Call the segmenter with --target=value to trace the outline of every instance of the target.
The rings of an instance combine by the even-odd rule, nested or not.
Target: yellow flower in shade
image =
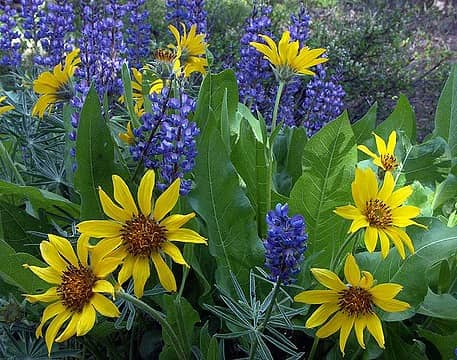
[[[266,44],[255,42],[251,42],[250,45],[257,49],[275,68],[279,78],[288,81],[294,74],[315,75],[313,71],[309,70],[310,67],[326,62],[328,58],[319,58],[326,50],[322,48],[310,49],[305,46],[300,49],[299,41],[290,42],[290,35],[289,31],[284,31],[278,45],[267,35],[259,35],[265,40]]]
[[[36,330],[36,336],[41,338],[43,325],[51,319],[45,335],[45,339],[49,354],[50,353],[53,342],[62,342],[75,335],[80,336],[84,335],[92,329],[95,323],[97,312],[104,316],[117,318],[120,314],[114,303],[100,293],[108,293],[114,295],[113,285],[104,279],[110,275],[122,261],[122,258],[112,255],[113,247],[113,240],[103,240],[91,248],[89,262],[89,250],[88,237],[83,235],[78,239],[76,255],[68,239],[49,234],[49,241],[41,241],[40,248],[43,259],[51,266],[44,268],[25,264],[24,267],[28,268],[39,277],[54,286],[48,289],[45,293],[37,295],[26,294],[26,299],[32,303],[39,302],[51,303],[45,308],[39,325]],[[68,324],[58,337],[58,332],[68,320]]]
[[[352,195],[356,206],[350,205],[338,207],[333,211],[344,218],[352,220],[352,223],[348,232],[353,233],[362,228],[365,228],[364,241],[368,251],[373,252],[377,246],[378,237],[380,241],[382,257],[385,258],[388,254],[390,247],[389,239],[393,242],[402,258],[405,259],[405,253],[404,244],[408,248],[411,253],[414,253],[414,247],[410,238],[403,228],[412,225],[416,225],[426,228],[425,226],[410,219],[419,215],[420,208],[408,205],[402,205],[405,200],[411,195],[413,191],[411,186],[406,186],[394,191],[394,181],[393,176],[390,172],[386,172],[382,187],[378,191],[378,185],[375,173],[369,168],[364,170],[357,168],[355,174],[355,179],[352,184]]]
[[[5,106],[0,106],[0,115],[14,109],[15,107],[11,105],[3,105]],[[2,96],[1,98],[0,96],[0,105],[6,98],[6,96]]]
[[[137,116],[140,117],[145,113],[144,108],[144,96],[149,95],[155,93],[160,93],[164,86],[164,83],[162,79],[156,79],[150,83],[143,84],[143,76],[142,72],[135,68],[132,68],[133,79],[131,81],[132,93],[132,97],[134,101],[134,110]],[[124,104],[125,98],[122,94],[117,101]],[[145,85],[146,89],[142,86]]]
[[[172,25],[167,26],[172,33],[176,40],[177,45],[168,45],[174,49],[176,58],[174,64],[174,70],[178,74],[182,69],[185,77],[189,77],[194,72],[205,74],[208,63],[206,57],[205,58],[207,44],[204,42],[205,34],[196,34],[196,30],[197,26],[195,24],[191,26],[190,31],[187,33],[185,24],[181,24],[183,29],[183,35],[180,34],[177,28]]]
[[[359,344],[365,350],[364,329],[367,328],[380,347],[384,349],[384,336],[381,322],[375,311],[376,307],[388,312],[400,312],[408,309],[411,305],[393,298],[403,289],[401,285],[393,283],[386,283],[373,286],[374,282],[373,275],[369,272],[360,270],[353,256],[349,254],[345,260],[344,272],[347,284],[340,280],[336,273],[326,269],[314,268],[310,270],[317,281],[330,290],[311,290],[302,292],[295,296],[294,301],[309,304],[322,304],[308,319],[305,326],[310,329],[324,324],[316,333],[318,338],[325,338],[340,330],[339,346],[343,356],[347,340],[353,327]],[[327,318],[335,314],[325,325]]]
[[[126,144],[130,145],[134,143],[135,139],[132,129],[130,120],[127,124],[127,128],[125,133],[121,133],[118,135],[121,141],[125,142]]]
[[[163,259],[164,254],[168,255],[176,263],[188,266],[179,249],[173,242],[195,243],[206,244],[206,240],[193,230],[180,228],[194,217],[195,213],[183,215],[176,214],[165,217],[174,207],[178,200],[180,187],[180,178],[176,179],[158,198],[152,207],[152,198],[155,181],[155,175],[152,170],[148,170],[143,177],[139,186],[137,195],[139,210],[126,183],[118,175],[113,175],[114,197],[117,204],[100,188],[99,193],[100,201],[105,214],[111,218],[110,220],[96,220],[84,221],[77,225],[78,230],[83,234],[93,237],[111,239],[121,247],[116,251],[124,257],[124,261],[118,276],[118,282],[122,285],[132,276],[134,283],[134,292],[137,297],[143,296],[145,284],[150,275],[150,258],[153,263],[158,274],[159,280],[163,287],[168,291],[177,291],[176,281],[173,273]]]
[[[48,71],[41,74],[39,76],[34,82],[33,88],[35,92],[41,95],[32,110],[32,115],[37,115],[41,118],[43,117],[45,112],[52,110],[52,107],[59,102],[67,101],[71,98],[70,85],[70,81],[81,61],[79,57],[79,48],[75,49],[66,56],[65,65],[57,64],[54,68],[52,73]]]
[[[370,150],[364,145],[359,145],[357,148],[372,158],[375,165],[381,168],[385,171],[392,171],[396,169],[398,165],[394,152],[396,144],[396,132],[392,131],[388,138],[387,146],[384,140],[377,135],[373,133],[374,137],[375,137],[378,155],[374,153]]]

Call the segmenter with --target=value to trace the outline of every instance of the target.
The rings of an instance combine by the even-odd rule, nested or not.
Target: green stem
[[[309,357],[308,355],[308,360],[313,360],[316,352],[319,341],[319,337],[315,336],[310,352]]]
[[[118,297],[130,302],[136,307],[149,315],[161,325],[169,334],[172,339],[173,344],[175,345],[174,348],[176,353],[180,359],[188,359],[182,347],[182,345],[178,337],[171,326],[167,321],[164,315],[160,312],[156,310],[144,302],[133,296],[121,290],[115,294],[118,296]]]
[[[256,333],[263,333],[266,327],[275,303],[278,292],[279,292],[281,280],[279,279],[278,279],[274,286],[272,298],[270,303],[265,313],[264,319],[260,325],[256,330]],[[255,337],[251,346],[249,357],[249,360],[251,360],[255,358],[256,351],[258,345],[257,338]]]
[[[279,83],[274,106],[272,118],[271,129],[270,134],[273,133],[276,127],[278,111],[279,109],[280,100],[285,84],[285,82],[284,81],[280,81]],[[272,144],[269,145],[272,147]]]
[[[185,266],[183,270],[182,279],[181,281],[180,288],[177,295],[177,299],[179,299],[183,296],[182,295],[185,285],[189,272],[189,268]]]
[[[336,255],[332,260],[331,264],[330,265],[330,270],[334,271],[338,264],[341,262],[339,258],[340,258],[344,250],[349,243],[355,235],[357,233],[353,232],[355,233],[352,233],[347,237],[346,238],[342,245],[340,246]]]

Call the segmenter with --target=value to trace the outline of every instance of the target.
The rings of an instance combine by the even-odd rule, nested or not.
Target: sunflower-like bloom
[[[312,273],[316,280],[330,290],[311,290],[302,292],[295,296],[294,301],[310,304],[322,304],[308,319],[305,326],[311,328],[319,326],[326,322],[331,315],[336,314],[315,333],[318,338],[325,338],[340,330],[339,346],[343,356],[347,340],[353,327],[359,344],[365,350],[364,329],[367,328],[382,349],[384,346],[384,336],[381,322],[375,311],[375,306],[387,312],[400,312],[408,309],[410,304],[393,298],[403,289],[401,285],[393,283],[385,283],[374,286],[373,275],[369,272],[360,270],[353,256],[349,254],[346,259],[344,269],[346,284],[333,272],[326,269],[315,268],[311,269]]]
[[[375,165],[381,168],[385,171],[394,171],[398,166],[398,164],[394,152],[396,144],[396,132],[392,131],[388,138],[387,146],[384,140],[374,133],[373,134],[375,138],[376,142],[377,150],[378,154],[375,154],[364,145],[359,145],[357,148],[372,158]]]
[[[0,106],[0,115],[14,109],[15,107],[11,105],[2,105],[4,106]],[[1,98],[0,96],[0,105],[6,98],[6,96],[2,96]]]
[[[109,239],[118,245],[117,253],[123,257],[124,261],[118,276],[120,286],[133,276],[135,294],[138,298],[143,295],[145,284],[150,275],[150,258],[157,271],[160,283],[168,291],[177,291],[176,281],[173,273],[163,259],[163,254],[169,255],[174,262],[188,266],[179,249],[173,242],[195,243],[206,244],[206,240],[193,230],[180,228],[196,215],[193,212],[185,215],[176,214],[165,217],[174,207],[179,197],[180,179],[176,179],[158,198],[152,208],[152,198],[155,181],[155,175],[153,170],[148,170],[143,177],[139,186],[137,195],[139,210],[126,183],[118,175],[113,175],[114,197],[117,204],[100,188],[99,193],[100,200],[103,210],[110,220],[96,220],[84,221],[77,225],[79,232],[92,237]]]
[[[58,103],[69,100],[71,95],[70,88],[70,81],[81,61],[79,57],[79,49],[76,48],[66,56],[65,65],[58,64],[54,67],[53,72],[47,71],[39,75],[39,77],[34,82],[33,88],[35,92],[41,95],[32,110],[32,115],[37,115],[41,118],[43,117],[45,112],[52,109],[53,106]]]
[[[26,299],[32,303],[39,302],[51,303],[45,308],[39,325],[36,330],[36,336],[41,338],[43,325],[52,318],[52,320],[46,330],[45,339],[49,354],[54,341],[62,342],[75,335],[80,336],[84,335],[92,329],[95,323],[97,312],[108,317],[117,317],[121,314],[113,302],[100,293],[108,293],[114,296],[114,289],[112,284],[104,278],[111,274],[121,262],[122,258],[112,255],[112,241],[101,241],[91,249],[90,263],[88,259],[89,250],[88,237],[83,235],[78,239],[76,255],[68,240],[59,236],[48,234],[49,241],[41,241],[40,248],[43,259],[51,266],[44,268],[25,264],[24,266],[48,283],[55,285],[42,294],[36,295],[26,294]],[[58,332],[67,320],[69,325],[57,336]]]
[[[267,35],[259,35],[265,40],[266,44],[255,42],[250,42],[250,45],[257,49],[273,66],[275,69],[276,75],[282,80],[287,81],[297,74],[314,76],[316,74],[308,68],[328,61],[328,58],[319,58],[326,50],[322,48],[310,49],[306,46],[300,49],[299,41],[290,42],[290,35],[289,31],[284,31],[278,45]]]
[[[426,228],[425,226],[410,219],[419,215],[420,208],[408,205],[402,205],[405,200],[411,195],[413,191],[411,186],[406,186],[394,191],[395,182],[391,172],[386,172],[382,187],[378,191],[378,185],[375,173],[369,168],[364,170],[357,168],[355,174],[355,179],[352,184],[352,194],[355,204],[338,207],[334,211],[336,214],[352,221],[349,233],[353,233],[365,227],[364,241],[368,251],[373,252],[376,248],[378,237],[380,240],[382,257],[385,258],[388,254],[390,247],[389,239],[393,242],[402,258],[405,259],[405,253],[404,244],[408,248],[411,253],[414,253],[414,247],[410,238],[403,228],[410,225],[416,225]]]
[[[127,124],[126,132],[125,133],[121,133],[118,135],[120,140],[129,145],[131,145],[134,143],[135,139],[132,129],[130,120]]]
[[[163,88],[164,84],[163,79],[156,79],[149,84],[149,83],[144,84],[143,80],[143,76],[142,72],[135,68],[132,68],[133,79],[131,81],[132,92],[132,96],[134,101],[134,110],[137,116],[140,117],[145,113],[144,108],[144,96],[149,95],[155,93],[160,93]],[[120,96],[118,100],[120,103],[124,103],[126,97]],[[146,88],[143,86],[145,84]]]
[[[179,73],[182,69],[185,77],[189,77],[194,72],[205,74],[208,63],[206,57],[205,58],[207,44],[204,42],[205,34],[196,34],[197,24],[192,25],[189,32],[187,33],[185,24],[181,24],[183,29],[183,35],[180,34],[177,28],[172,25],[167,26],[175,38],[177,45],[168,45],[175,50],[176,60],[175,58],[174,71]]]

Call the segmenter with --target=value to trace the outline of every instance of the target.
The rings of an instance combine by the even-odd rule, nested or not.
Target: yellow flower
[[[130,120],[127,124],[127,128],[125,133],[121,133],[118,135],[120,139],[121,140],[127,144],[130,145],[134,143],[135,138],[132,129]]]
[[[373,134],[375,138],[376,142],[377,150],[379,155],[375,154],[364,145],[359,145],[357,148],[369,156],[373,159],[373,163],[386,171],[391,171],[395,170],[398,166],[394,153],[395,148],[396,144],[396,132],[393,130],[389,136],[387,146],[384,140],[374,133]]]
[[[343,218],[353,220],[349,232],[353,233],[362,228],[366,228],[365,230],[364,241],[368,251],[373,252],[376,248],[378,237],[380,240],[382,257],[385,258],[388,254],[390,246],[389,239],[393,242],[402,258],[405,259],[405,254],[404,243],[412,254],[414,252],[414,247],[410,238],[403,228],[410,225],[415,225],[427,228],[421,224],[417,223],[410,219],[419,215],[421,208],[401,204],[411,195],[413,190],[411,186],[406,186],[394,191],[394,181],[393,176],[390,172],[386,172],[382,187],[378,191],[378,185],[375,173],[369,168],[364,170],[357,168],[355,174],[355,179],[352,184],[352,195],[356,206],[349,205],[338,207],[333,211]]]
[[[174,65],[174,71],[179,73],[183,68],[185,78],[189,77],[191,73],[196,72],[204,74],[206,73],[205,67],[209,65],[205,57],[207,44],[204,42],[205,34],[196,34],[196,24],[192,25],[189,33],[187,33],[185,24],[181,24],[183,29],[183,36],[179,32],[177,28],[172,25],[167,26],[175,37],[177,45],[168,45],[174,49],[176,53],[176,59]]]
[[[285,31],[282,35],[281,39],[277,45],[268,35],[259,35],[265,40],[266,44],[255,42],[251,42],[250,45],[257,49],[260,53],[264,54],[264,58],[268,60],[275,68],[279,78],[288,81],[294,74],[312,75],[316,74],[308,68],[326,62],[328,58],[319,58],[326,50],[322,48],[310,49],[306,46],[300,49],[299,41],[290,42],[290,35],[289,31]]]
[[[160,283],[168,291],[176,291],[177,287],[174,275],[163,259],[163,254],[169,255],[174,262],[188,266],[179,249],[173,242],[196,243],[206,244],[206,240],[193,230],[180,228],[196,215],[192,213],[185,215],[176,214],[165,217],[174,207],[178,200],[180,187],[180,178],[176,179],[158,198],[152,208],[152,198],[155,181],[155,175],[152,170],[148,170],[143,177],[139,186],[137,195],[139,210],[126,183],[118,175],[113,175],[114,197],[116,204],[100,187],[99,194],[101,204],[106,215],[112,219],[108,220],[96,220],[84,221],[77,226],[79,232],[88,236],[99,238],[106,238],[117,243],[120,248],[116,251],[125,258],[117,280],[122,285],[132,276],[134,281],[134,292],[137,297],[143,296],[145,284],[150,275],[150,264],[149,259],[151,259],[157,271]]]
[[[66,56],[64,68],[61,64],[57,64],[54,68],[52,73],[48,71],[41,74],[39,76],[34,82],[33,88],[35,92],[41,95],[32,110],[32,115],[37,115],[41,118],[43,117],[45,112],[52,109],[53,105],[70,99],[69,87],[70,81],[74,74],[74,73],[81,61],[79,57],[79,48],[75,49]]]
[[[143,88],[143,76],[142,72],[135,68],[132,68],[133,79],[131,81],[132,92],[132,96],[134,101],[134,110],[137,116],[140,117],[145,113],[144,108],[144,96],[149,95],[155,93],[160,93],[164,87],[164,83],[162,79],[156,79],[150,83],[145,84],[149,90]],[[125,96],[120,96],[118,100],[120,103],[124,103],[125,99]]]
[[[76,255],[68,240],[59,236],[48,234],[49,241],[41,241],[40,248],[43,259],[51,266],[44,268],[25,264],[24,267],[28,268],[39,277],[49,283],[55,285],[42,294],[36,295],[26,294],[26,299],[31,302],[39,302],[51,303],[45,309],[40,323],[36,330],[36,336],[41,338],[43,325],[52,318],[46,332],[45,339],[49,354],[54,341],[62,342],[75,335],[80,336],[84,335],[92,329],[95,323],[97,312],[108,317],[118,317],[120,313],[114,303],[100,293],[108,293],[114,295],[113,285],[105,279],[121,263],[122,258],[110,255],[113,249],[111,240],[101,241],[91,249],[91,262],[88,261],[89,248],[88,237],[83,235],[78,239]],[[68,324],[64,331],[57,337],[59,331],[67,320]]]
[[[381,322],[375,312],[375,306],[387,312],[400,312],[409,308],[410,304],[393,298],[403,289],[401,285],[393,283],[385,283],[374,286],[373,275],[369,272],[360,270],[353,256],[349,254],[345,260],[344,272],[347,284],[342,281],[335,273],[329,270],[316,268],[311,269],[316,280],[330,290],[311,290],[302,292],[295,296],[294,300],[308,304],[322,304],[308,319],[305,325],[308,329],[322,325],[331,315],[336,314],[315,333],[318,338],[325,338],[340,330],[339,346],[343,354],[348,337],[353,327],[359,344],[365,350],[363,329],[367,328],[382,349],[384,346],[384,336]]]
[[[3,105],[5,106],[0,106],[0,115],[14,109],[15,107],[11,105]],[[2,103],[6,98],[6,96],[2,96],[1,98],[0,96],[0,103]]]

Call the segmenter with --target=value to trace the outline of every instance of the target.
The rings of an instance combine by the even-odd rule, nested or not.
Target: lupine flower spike
[[[345,283],[336,274],[328,269],[312,268],[311,272],[318,282],[330,290],[310,290],[302,292],[295,296],[294,301],[309,304],[322,304],[308,319],[305,325],[308,329],[321,326],[316,333],[316,337],[323,338],[329,337],[340,329],[339,347],[344,356],[345,345],[353,327],[359,344],[365,350],[364,334],[366,327],[381,348],[385,348],[385,341],[381,322],[376,313],[376,308],[389,312],[400,312],[410,308],[410,304],[393,298],[403,289],[401,285],[393,283],[375,284],[373,276],[370,272],[360,270],[353,255],[349,254],[346,259],[344,267]],[[328,317],[335,315],[327,322]]]

